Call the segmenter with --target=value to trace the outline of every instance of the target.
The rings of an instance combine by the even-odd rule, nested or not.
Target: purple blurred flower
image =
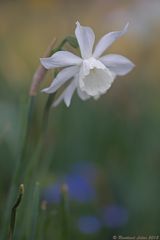
[[[58,203],[60,200],[60,191],[62,183],[66,183],[68,185],[69,191],[69,196],[70,200],[76,201],[82,203],[90,202],[94,199],[96,195],[96,191],[93,185],[93,179],[95,179],[96,175],[96,168],[91,165],[87,163],[78,163],[80,164],[73,165],[72,170],[71,172],[62,179],[62,178],[57,179],[53,186],[51,186],[45,189],[43,196],[47,202],[51,203],[53,202]]]
[[[71,199],[82,203],[91,201],[91,200],[95,198],[96,194],[95,190],[91,183],[90,183],[88,179],[83,176],[76,174],[71,174],[66,177],[66,181],[64,181],[68,184],[69,188],[69,195]]]
[[[103,209],[103,220],[105,225],[110,228],[117,228],[123,226],[127,223],[128,219],[128,213],[126,209],[127,208],[125,208],[121,206],[115,205],[111,205],[107,206],[107,207]]]
[[[78,221],[78,227],[80,231],[81,232],[85,234],[93,234],[97,232],[101,229],[101,223],[98,218],[97,218],[94,216],[83,216],[79,218]]]

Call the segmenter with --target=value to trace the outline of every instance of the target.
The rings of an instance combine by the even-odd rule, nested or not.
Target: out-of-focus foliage
[[[9,190],[22,143],[27,112],[29,87],[35,70],[43,53],[53,36],[57,37],[57,44],[67,35],[73,34],[75,23],[78,19],[82,24],[92,26],[96,34],[97,39],[106,32],[122,28],[126,22],[130,21],[130,32],[110,48],[109,52],[125,55],[136,64],[136,68],[127,76],[117,79],[108,93],[97,101],[90,100],[82,103],[75,95],[69,109],[62,104],[55,109],[51,110],[45,149],[39,160],[37,167],[30,176],[31,178],[27,185],[23,203],[19,209],[16,230],[16,239],[42,239],[59,239],[61,230],[59,193],[61,184],[65,181],[69,187],[69,198],[71,235],[73,239],[108,239],[117,234],[125,235],[129,233],[134,235],[141,234],[159,234],[160,210],[159,206],[160,198],[159,184],[160,174],[160,152],[159,148],[160,130],[160,99],[159,95],[160,83],[160,73],[159,69],[160,55],[160,32],[159,28],[160,18],[160,0],[137,0],[133,1],[119,0],[91,0],[85,1],[74,0],[20,1],[0,1],[0,51],[1,55],[0,68],[0,195],[0,225],[4,221],[3,217]],[[41,127],[42,114],[47,97],[44,93],[39,92],[36,99],[36,110],[34,114],[34,130],[32,131],[31,150],[32,159],[28,159],[28,165],[34,158],[34,147],[38,138]],[[37,180],[40,184],[40,200],[39,209],[35,208],[35,194],[34,185]],[[53,76],[51,71],[42,85],[47,87]],[[34,211],[38,219],[34,218]],[[2,227],[0,227],[0,235],[2,232]],[[36,223],[36,229],[32,228]]]

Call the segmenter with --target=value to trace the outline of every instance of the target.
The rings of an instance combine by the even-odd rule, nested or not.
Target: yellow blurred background
[[[115,53],[124,54],[134,62],[137,66],[133,73],[128,77],[131,78],[134,74],[142,72],[146,75],[146,81],[149,79],[152,83],[158,82],[159,77],[160,43],[159,39],[160,35],[160,30],[159,26],[160,18],[160,2],[156,0],[151,1],[145,0],[127,0],[77,0],[48,0],[44,1],[40,0],[28,1],[0,1],[0,49],[1,53],[0,70],[7,81],[11,84],[22,84],[23,79],[30,81],[31,76],[43,53],[49,43],[54,35],[60,41],[67,35],[74,34],[75,23],[78,19],[82,25],[89,25],[94,29],[97,39],[104,34],[110,31],[122,29],[126,22],[130,21],[130,32],[125,36],[114,44],[109,51]]]

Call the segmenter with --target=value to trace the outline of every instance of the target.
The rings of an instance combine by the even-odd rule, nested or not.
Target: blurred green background
[[[80,0],[37,0],[19,1],[0,1],[0,52],[1,56],[0,65],[0,139],[0,209],[2,217],[5,210],[5,205],[12,179],[19,150],[21,144],[28,101],[28,94],[33,74],[39,63],[39,59],[54,36],[57,38],[57,44],[67,35],[74,34],[75,23],[78,19],[81,24],[90,26],[95,30],[97,41],[104,33],[122,29],[126,22],[130,21],[130,28],[129,33],[119,40],[109,49],[109,53],[115,53],[125,55],[135,63],[136,67],[129,75],[117,79],[109,91],[97,101],[90,100],[86,102],[81,102],[75,94],[70,108],[66,108],[63,103],[51,111],[49,122],[48,144],[46,152],[41,159],[40,169],[41,175],[36,176],[41,185],[41,199],[47,201],[52,213],[50,224],[46,231],[48,235],[42,239],[58,238],[58,229],[56,225],[58,210],[58,204],[54,199],[54,184],[61,178],[72,175],[74,184],[73,195],[75,191],[79,191],[80,198],[84,193],[84,201],[79,201],[75,199],[70,200],[72,234],[73,239],[112,239],[112,235],[160,235],[160,192],[159,188],[160,176],[160,96],[160,73],[159,69],[160,55],[160,0]],[[36,102],[35,123],[34,136],[39,131],[42,113],[47,96],[39,91]],[[86,182],[82,185],[85,176],[95,194],[89,196],[89,200],[85,196]],[[47,86],[52,79],[53,73],[49,72],[42,87]],[[77,187],[74,179],[77,175],[83,177],[77,180]],[[45,162],[48,170],[43,173]],[[91,189],[86,188],[86,195]],[[49,191],[48,186],[53,186]]]

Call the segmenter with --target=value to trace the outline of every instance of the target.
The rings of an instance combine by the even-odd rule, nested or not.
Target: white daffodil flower
[[[130,60],[123,56],[114,54],[110,54],[105,56],[101,56],[108,47],[116,40],[127,32],[128,26],[129,24],[126,25],[122,31],[111,32],[103,36],[98,43],[93,52],[93,47],[95,40],[95,35],[92,29],[88,27],[81,26],[79,22],[77,22],[76,25],[75,33],[79,46],[81,54],[81,57],[77,56],[70,52],[66,51],[59,51],[55,53],[49,58],[41,58],[40,60],[42,65],[47,69],[59,68],[63,68],[58,74],[49,87],[42,90],[44,92],[50,94],[56,92],[62,85],[68,81],[68,85],[62,93],[55,101],[52,106],[57,106],[63,99],[67,107],[70,106],[72,96],[76,89],[79,96],[82,100],[86,100],[92,97],[95,99],[99,98],[99,96],[105,93],[111,86],[116,76],[122,76],[126,74],[133,69],[134,65]]]

